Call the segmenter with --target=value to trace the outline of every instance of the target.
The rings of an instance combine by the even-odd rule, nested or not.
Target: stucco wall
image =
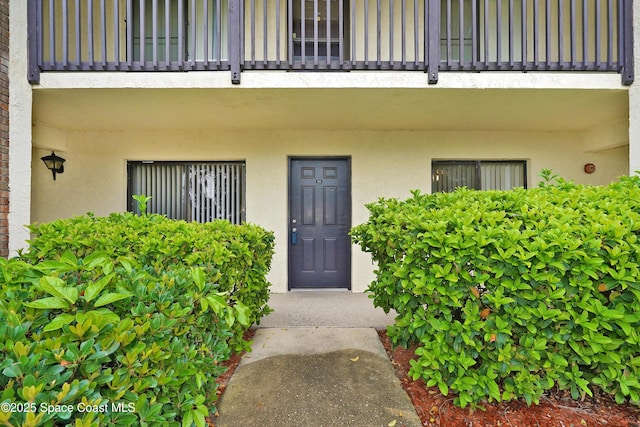
[[[31,157],[32,89],[27,80],[27,58],[26,54],[27,38],[27,1],[10,1],[9,6],[10,20],[9,24],[10,36],[9,85],[9,154],[11,161],[9,166],[10,200],[8,217],[9,233],[9,251],[11,256],[20,248],[24,247],[29,235],[25,225],[29,224],[31,206],[30,202],[31,182]]]
[[[430,192],[431,159],[527,159],[529,186],[535,186],[540,168],[550,168],[566,178],[589,184],[605,184],[628,172],[627,146],[594,152],[585,152],[588,139],[583,133],[444,132],[295,131],[209,132],[64,131],[38,126],[35,133],[34,145],[40,148],[33,149],[32,221],[39,222],[91,212],[101,215],[126,210],[126,160],[246,160],[247,221],[256,223],[276,233],[277,248],[270,277],[274,292],[285,292],[287,288],[287,156],[350,156],[352,163],[352,188],[353,226],[366,221],[368,213],[364,205],[381,197],[407,197],[411,188]],[[371,258],[353,246],[352,287],[354,291],[363,291],[372,279]],[[54,181],[40,160],[51,148],[62,149],[66,159],[65,172]],[[590,176],[583,172],[584,163],[596,164],[597,171]]]

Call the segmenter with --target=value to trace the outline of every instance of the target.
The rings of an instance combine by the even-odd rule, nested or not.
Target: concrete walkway
[[[395,313],[385,314],[383,310],[375,307],[367,294],[333,290],[331,291],[294,291],[283,294],[272,294],[268,304],[275,311],[262,319],[258,327],[274,328],[297,327],[318,327],[371,328],[382,329],[394,323]]]
[[[253,341],[252,352],[245,355],[231,379],[217,406],[220,415],[213,420],[217,427],[258,426],[295,426],[306,427],[321,426],[384,427],[394,425],[398,427],[416,427],[422,425],[398,379],[374,328],[383,328],[393,322],[393,315],[374,308],[368,296],[344,291],[299,291],[272,295],[269,304],[275,311],[260,322]]]

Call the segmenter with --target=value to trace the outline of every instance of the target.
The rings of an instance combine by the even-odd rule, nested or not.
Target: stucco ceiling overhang
[[[37,89],[33,91],[34,120],[60,129],[75,130],[103,129],[114,130],[178,129],[185,130],[367,130],[417,131],[430,130],[455,131],[582,131],[628,117],[628,93],[624,90],[594,89],[514,89],[388,88],[252,88],[233,87],[229,88],[195,88],[163,89],[141,88],[95,89]]]

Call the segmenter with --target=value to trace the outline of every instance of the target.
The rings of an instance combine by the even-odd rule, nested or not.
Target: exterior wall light
[[[53,150],[51,154],[43,157],[41,159],[45,164],[48,169],[52,171],[53,176],[53,180],[56,180],[56,173],[64,173],[64,165],[65,159],[56,155]]]

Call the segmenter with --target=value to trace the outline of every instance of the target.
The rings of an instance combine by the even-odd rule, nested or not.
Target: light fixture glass
[[[54,151],[50,155],[44,156],[41,159],[45,164],[48,169],[52,171],[53,179],[56,180],[56,173],[64,173],[64,165],[65,159],[56,155]]]

